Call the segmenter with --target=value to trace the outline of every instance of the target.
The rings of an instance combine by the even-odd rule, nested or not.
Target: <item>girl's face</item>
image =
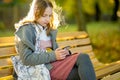
[[[52,14],[52,8],[51,7],[47,7],[45,10],[45,12],[43,14],[37,21],[41,26],[46,27],[48,26],[46,25],[50,22]]]

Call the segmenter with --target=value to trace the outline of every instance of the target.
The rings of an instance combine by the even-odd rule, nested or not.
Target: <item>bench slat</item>
[[[97,78],[102,78],[103,76],[107,76],[108,74],[112,74],[118,71],[120,71],[120,61],[117,62],[115,62],[107,65],[103,65],[105,66],[99,69],[96,69],[96,72]]]
[[[86,45],[90,44],[90,42],[89,38],[84,38],[86,39],[82,39],[70,40],[62,42],[63,41],[59,42],[58,41],[58,45],[61,47],[69,46],[74,47],[79,46]]]
[[[13,43],[0,43],[0,48],[9,47],[14,46],[15,45],[14,41]]]
[[[0,70],[0,79],[3,77],[7,76],[12,75],[13,68],[12,70],[12,68],[8,68],[6,69]]]
[[[117,72],[117,73],[110,75],[107,76],[100,80],[112,80],[110,79],[115,80],[120,80],[120,72]]]
[[[2,66],[1,65],[0,70],[6,69],[13,68],[13,65],[8,65],[6,66]]]
[[[70,32],[62,33],[58,33],[57,40],[57,41],[64,40],[78,39],[82,38],[80,39],[88,37],[88,34],[86,32],[82,31],[80,32],[72,32],[74,33]],[[12,37],[8,37],[0,38],[0,48],[4,47],[8,47],[13,46],[15,45],[14,40],[14,36],[10,36]],[[64,36],[65,34],[66,36],[67,37]]]
[[[68,45],[72,47],[81,46],[81,45],[87,45],[87,44],[90,44],[90,41],[89,38],[86,38],[86,39],[80,39],[80,40],[78,39],[78,40],[64,41],[64,42],[58,42],[59,46],[65,46]],[[15,53],[16,51],[15,51],[15,47],[4,47],[4,48],[0,48],[0,52],[2,52],[2,54],[0,54],[0,56],[2,56],[3,54],[5,55],[6,53],[7,55],[11,53]],[[1,58],[1,57],[0,57]]]
[[[84,46],[73,48],[69,49],[73,52],[71,53],[87,53],[92,51],[92,46],[91,45],[88,45]]]
[[[82,31],[80,32],[70,32],[58,33],[57,38],[58,42],[60,40],[69,40],[78,38],[81,39],[79,38],[84,38],[88,37],[88,34],[86,32]]]
[[[7,55],[11,54],[16,53],[15,47],[3,47],[5,48],[0,48],[0,56]]]
[[[69,39],[82,38],[88,37],[88,34],[86,32],[82,31],[80,32],[70,32],[58,33],[57,38],[57,40],[64,40],[68,39],[69,41]],[[0,38],[0,43],[14,43],[14,36],[9,36],[11,37],[3,37],[5,38],[1,37]],[[66,36],[67,37],[64,36],[65,34]]]
[[[0,43],[14,43],[14,36],[9,36],[11,37],[3,37],[5,38],[1,37],[0,38]]]
[[[91,45],[85,45],[87,46],[82,46],[74,48],[74,47],[70,49],[72,52],[73,53],[79,53],[83,52],[83,53],[92,51],[92,49]],[[1,53],[6,53],[7,50],[7,54],[2,54],[0,55],[0,59],[7,58],[13,55],[16,55],[15,51],[16,52],[14,49],[14,47],[10,47],[12,48],[5,48],[2,50],[6,51]],[[12,54],[10,54],[11,51]],[[1,50],[1,49],[0,48],[0,50]],[[14,50],[11,50],[12,49]]]
[[[14,80],[12,75],[8,76],[7,76],[0,78],[0,80]]]
[[[4,55],[5,56],[0,56],[0,59],[9,58],[12,56],[15,56],[16,54],[15,52],[14,54]]]

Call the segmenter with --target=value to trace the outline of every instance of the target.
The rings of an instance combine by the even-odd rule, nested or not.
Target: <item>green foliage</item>
[[[3,22],[0,22],[0,30],[4,30],[5,28],[5,26]]]
[[[115,7],[114,0],[81,0],[82,2],[82,11],[89,16],[86,17],[91,16],[89,17],[90,19],[92,15],[93,16],[95,16],[96,12],[95,4],[98,3],[98,5],[100,9],[101,13],[101,17],[104,16],[106,16],[106,18],[110,17],[113,13],[114,5]],[[75,7],[75,5],[77,1],[75,0],[55,0],[58,2],[56,3],[63,7],[63,10],[65,14],[67,20],[74,20],[73,19],[75,16],[74,12],[75,14],[75,9],[79,9]],[[75,21],[71,21],[73,22]]]
[[[95,0],[82,0],[82,5],[83,3],[82,7],[83,6],[82,8],[84,12],[90,15],[94,15],[95,13]]]
[[[90,36],[92,43],[94,51],[94,52],[99,60],[102,62],[107,63],[115,61],[120,60],[120,53],[119,55],[120,51],[120,45],[119,47],[120,43],[120,35],[119,37],[120,31],[119,25],[118,23],[108,22],[98,22],[94,23],[90,23],[87,27],[88,27],[88,32]]]
[[[59,33],[64,32],[73,32],[77,31],[77,26],[73,24],[69,25],[67,25],[58,27],[58,31]]]
[[[4,0],[1,0],[0,3],[0,7],[9,7],[14,5],[14,2],[12,1],[8,2],[4,2]]]
[[[19,4],[24,4],[28,1],[26,0],[14,0],[14,2],[16,5]]]
[[[100,9],[103,14],[107,14],[111,15],[113,11],[114,5],[114,0],[98,0],[98,1],[100,8]]]
[[[76,9],[75,4],[75,0],[64,0],[63,6],[63,10],[65,10],[65,12],[66,16],[71,17],[74,13],[75,7]]]
[[[6,36],[10,37],[8,36],[14,36],[14,32],[16,31],[10,30],[0,30],[0,37],[8,37]]]
[[[3,7],[16,6],[14,5],[24,4],[28,1],[26,0],[10,0],[10,2],[4,2],[4,0],[3,0],[1,1],[0,2],[0,6]],[[7,1],[8,0],[6,0],[6,1]]]
[[[63,0],[55,0],[56,4],[60,6],[62,6],[64,2]]]

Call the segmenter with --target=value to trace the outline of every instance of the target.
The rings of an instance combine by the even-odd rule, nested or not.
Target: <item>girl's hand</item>
[[[68,49],[64,49],[67,57],[68,54],[69,56],[70,54]]]
[[[65,58],[67,58],[65,57],[69,54],[68,50],[63,49],[59,48],[58,47],[55,51],[56,58],[57,60],[61,60]]]

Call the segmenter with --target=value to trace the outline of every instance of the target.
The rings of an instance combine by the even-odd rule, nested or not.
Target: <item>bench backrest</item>
[[[65,33],[58,33],[57,40],[59,46],[62,47],[67,46],[71,46],[71,49],[69,49],[73,52],[71,53],[85,53],[89,54],[90,57],[94,65],[94,67],[98,66],[99,61],[96,59],[92,49],[92,47],[88,34],[85,32],[67,32]],[[15,55],[16,55],[15,47],[14,38],[13,36],[9,37],[1,37],[0,40],[0,77],[7,76],[7,75],[11,75],[12,73],[13,66],[12,65],[10,58],[10,56]]]

